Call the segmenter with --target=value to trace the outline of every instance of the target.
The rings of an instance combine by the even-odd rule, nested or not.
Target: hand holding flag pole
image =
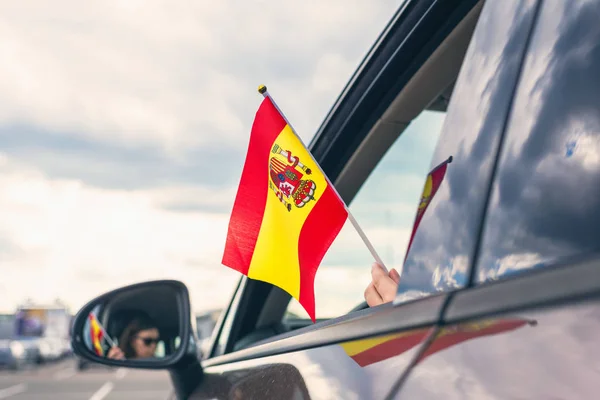
[[[372,244],[369,240],[364,232],[337,191],[335,187],[331,182],[319,164],[314,158],[311,152],[309,151],[310,156],[315,164],[326,179],[328,184],[334,191],[342,203],[343,203],[348,215],[348,218],[375,260],[382,267],[386,273],[389,273],[384,263]],[[308,149],[283,112],[279,108],[271,95],[269,94],[265,85],[260,85],[257,91],[266,98],[268,97],[284,119],[294,134],[307,150]]]

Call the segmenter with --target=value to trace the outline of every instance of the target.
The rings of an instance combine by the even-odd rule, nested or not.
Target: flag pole
[[[388,273],[387,268],[373,246],[356,220],[335,187],[331,182],[308,148],[304,143],[289,121],[284,114],[279,108],[271,95],[269,94],[265,85],[260,85],[258,88],[258,92],[265,98],[269,97],[272,103],[278,111],[297,138],[308,151],[309,154],[313,161],[325,178],[328,184],[334,191],[344,206],[348,214],[348,218],[377,263],[382,266],[384,270]]]
[[[103,332],[103,337],[107,340],[108,344],[112,347],[116,347],[116,345],[114,342],[106,332],[103,326],[99,323],[99,325],[101,329]]]

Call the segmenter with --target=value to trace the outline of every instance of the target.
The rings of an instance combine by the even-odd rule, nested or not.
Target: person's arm
[[[370,307],[390,302],[395,298],[400,280],[400,275],[395,269],[391,269],[388,275],[380,264],[374,263],[371,270],[372,279],[364,293],[365,300]]]

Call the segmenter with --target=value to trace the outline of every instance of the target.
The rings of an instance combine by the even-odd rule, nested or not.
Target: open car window
[[[425,110],[407,126],[376,166],[349,206],[350,210],[379,254],[388,269],[395,268],[400,271],[402,266],[424,182],[445,115],[444,111]],[[364,301],[363,293],[371,279],[371,264],[375,261],[351,223],[347,221],[344,227],[323,260],[315,279],[316,315],[319,319],[335,318],[347,313]],[[298,302],[292,297],[283,320],[309,319],[309,316]]]
[[[429,172],[444,160],[448,160],[453,155],[444,153],[444,145],[438,141],[442,132],[449,129],[446,116],[450,102],[480,14],[482,2],[473,8],[441,43],[406,84],[372,128],[336,181],[336,187],[349,198],[349,208],[369,238],[388,269],[395,268],[402,276],[419,277],[426,281],[433,278],[426,273],[414,275],[423,266],[412,261],[413,269],[406,272],[405,263],[416,218],[426,186]],[[364,291],[371,280],[371,265],[374,259],[351,225],[347,223],[325,257],[316,276],[315,289],[318,318],[326,319],[339,317],[359,308],[364,300]],[[288,329],[294,329],[308,322],[307,315],[295,299],[291,299],[283,320]],[[423,282],[407,279],[410,284],[402,289],[408,292]],[[409,292],[405,298],[411,300]]]

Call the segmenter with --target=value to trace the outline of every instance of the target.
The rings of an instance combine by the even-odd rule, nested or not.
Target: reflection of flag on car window
[[[425,184],[418,208],[417,214],[414,223],[409,243],[407,248],[405,260],[407,256],[413,241],[414,236],[417,230],[421,220],[427,208],[442,182],[445,176],[447,165],[452,162],[452,155],[449,158],[431,170],[427,176]]]
[[[397,356],[409,350],[418,344],[423,342],[427,336],[432,330],[430,327],[416,330],[359,340],[342,343],[341,346],[344,350],[356,363],[362,367],[393,357]]]
[[[96,354],[102,356],[104,353],[101,343],[103,338],[103,332],[98,321],[96,317],[93,313],[89,313],[90,329],[90,334],[92,342],[93,347]]]
[[[346,207],[300,140],[292,130],[268,95],[262,102],[256,114],[252,128],[245,162],[230,220],[222,263],[253,279],[265,281],[281,288],[297,299],[315,322],[314,279],[321,260],[344,224],[348,215]]]
[[[371,338],[342,343],[341,346],[348,355],[359,365],[363,367],[397,356],[411,349],[425,340],[433,330],[433,328],[424,328],[415,330]],[[536,326],[536,321],[517,318],[512,319],[494,319],[448,326],[439,330],[434,340],[420,357],[419,361],[435,353],[465,341],[479,337],[492,335],[511,331],[528,324],[532,326]]]
[[[493,319],[455,325],[442,328],[437,334],[435,339],[428,348],[421,356],[419,360],[420,361],[434,353],[438,352],[452,346],[478,337],[494,335],[515,330],[526,325],[536,326],[538,321],[518,318],[512,319]]]

